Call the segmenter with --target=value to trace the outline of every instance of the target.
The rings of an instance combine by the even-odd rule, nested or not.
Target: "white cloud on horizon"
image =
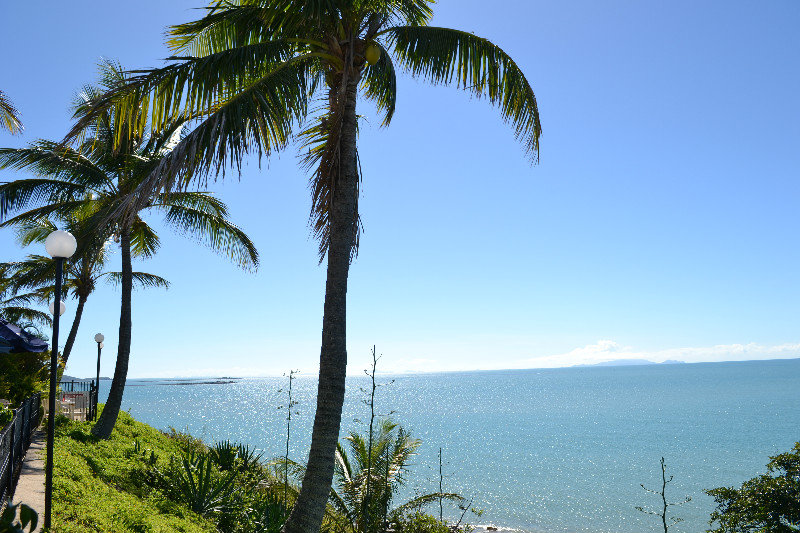
[[[594,344],[583,346],[564,353],[524,359],[515,362],[512,368],[546,368],[571,366],[585,364],[595,364],[624,359],[642,359],[657,363],[669,360],[676,360],[690,363],[792,358],[800,357],[800,343],[790,343],[778,345],[763,345],[755,343],[718,345],[702,347],[690,347],[653,350],[644,350],[622,345],[612,340],[599,340]]]

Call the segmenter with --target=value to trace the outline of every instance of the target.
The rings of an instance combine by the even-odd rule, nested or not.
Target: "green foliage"
[[[0,404],[0,431],[13,420],[14,412],[11,408]]]
[[[770,458],[767,468],[767,472],[743,483],[740,488],[726,487],[712,489],[705,492],[715,499],[717,507],[711,515],[709,524],[717,523],[717,527],[708,531],[715,533],[792,533],[800,530],[800,441],[791,451]]]
[[[14,134],[20,133],[23,129],[23,127],[19,117],[19,112],[4,92],[0,91],[0,128]]]
[[[431,515],[417,511],[404,517],[393,524],[393,531],[396,533],[453,533],[448,525],[444,524]]]
[[[38,514],[31,508],[23,503],[16,505],[9,505],[0,515],[0,533],[25,533],[26,528],[31,532],[36,529],[38,522]],[[19,520],[16,519],[16,514],[19,509]]]
[[[170,532],[199,533],[213,533],[217,531],[213,522],[204,519],[184,505],[174,502],[162,493],[142,483],[142,475],[148,469],[151,456],[161,465],[167,465],[166,458],[182,453],[180,443],[153,428],[135,421],[123,411],[109,440],[98,440],[90,434],[91,424],[61,420],[57,422],[54,467],[53,530],[62,533],[82,533],[89,531],[166,533]]]
[[[45,391],[49,382],[49,352],[39,353],[27,353],[11,353],[0,355],[0,398],[9,400],[12,406],[17,406],[32,394]]]
[[[222,510],[235,489],[233,482],[236,475],[235,471],[223,475],[215,466],[208,454],[203,453],[199,454],[192,453],[178,459],[172,457],[167,468],[154,471],[154,484],[172,499],[184,504],[193,511],[203,516],[209,516]]]
[[[258,453],[248,445],[232,443],[231,441],[227,440],[218,442],[209,449],[209,456],[220,469],[224,471],[239,470],[249,470],[260,463],[263,454]]]
[[[439,498],[455,501],[464,500],[459,494],[445,493],[434,493],[418,496],[401,505],[393,506],[393,501],[398,488],[405,483],[410,459],[420,444],[419,440],[412,438],[402,427],[385,419],[373,437],[371,455],[367,437],[353,432],[346,438],[349,450],[340,443],[337,448],[335,471],[335,488],[331,493],[332,516],[336,531],[352,533],[378,533],[384,531],[386,523],[401,523],[408,513],[419,513],[424,506],[439,501]]]

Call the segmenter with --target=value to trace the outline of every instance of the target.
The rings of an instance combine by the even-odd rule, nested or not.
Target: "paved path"
[[[44,491],[45,473],[43,457],[45,453],[46,433],[40,428],[34,432],[31,444],[25,456],[17,485],[12,500],[12,504],[23,503],[34,509],[39,514],[39,523],[36,532],[40,531],[44,518]]]

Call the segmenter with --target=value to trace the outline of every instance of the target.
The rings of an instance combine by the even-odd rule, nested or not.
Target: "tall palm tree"
[[[23,126],[19,118],[19,112],[8,98],[3,91],[0,91],[0,129],[4,129],[13,134],[19,133],[23,130]]]
[[[119,206],[130,203],[131,197],[139,194],[139,185],[169,152],[181,135],[178,123],[150,135],[117,135],[117,130],[127,128],[114,109],[109,109],[83,126],[86,136],[73,147],[41,140],[22,150],[0,149],[0,167],[32,171],[38,177],[18,180],[0,186],[0,222],[9,212],[39,205],[6,221],[11,224],[54,216],[66,219],[80,214],[82,232],[76,236],[80,246],[94,246],[97,235],[110,236],[120,245],[122,266],[119,278],[122,290],[118,349],[115,371],[105,408],[92,430],[95,437],[108,438],[116,422],[121,404],[129,364],[131,340],[131,303],[133,283],[132,255],[150,257],[159,247],[159,237],[143,217],[146,212],[160,212],[166,224],[181,233],[194,236],[212,248],[226,255],[244,268],[256,268],[259,255],[247,235],[229,220],[227,206],[220,200],[205,192],[179,192],[152,195],[134,211],[119,217]],[[106,63],[103,67],[102,87],[85,87],[76,108],[76,116],[81,117],[86,103],[105,89],[125,81],[125,75],[117,65]]]
[[[101,237],[81,228],[79,221],[74,219],[66,222],[65,227],[74,234],[93,237],[92,246],[85,245],[64,264],[63,294],[71,294],[77,301],[74,318],[61,354],[62,364],[66,367],[76,338],[85,304],[99,281],[105,280],[115,285],[119,285],[121,272],[105,270],[110,254],[110,241],[101,241]],[[54,290],[55,265],[51,258],[39,255],[31,254],[23,261],[5,263],[11,274],[15,288],[39,289],[45,297],[51,298]],[[58,227],[50,220],[36,218],[22,223],[18,228],[18,241],[23,247],[34,243],[43,244],[47,236]],[[134,283],[143,288],[150,287],[169,288],[169,281],[159,276],[143,272],[132,272]],[[7,226],[4,222],[0,227]]]
[[[463,497],[453,493],[431,493],[418,496],[402,504],[393,506],[393,502],[397,489],[405,483],[410,459],[420,445],[420,441],[411,437],[403,428],[388,420],[383,420],[374,436],[371,448],[364,436],[353,432],[346,438],[350,452],[340,442],[337,447],[335,473],[335,489],[331,491],[330,501],[337,515],[333,520],[335,533],[382,533],[388,524],[400,521],[405,513],[442,499],[461,501]]]
[[[139,196],[133,195],[120,209],[136,210],[156,191],[184,190],[192,180],[223,171],[228,162],[239,170],[244,153],[253,152],[269,156],[299,137],[311,177],[312,209],[310,220],[313,233],[319,240],[320,262],[327,256],[327,272],[316,414],[306,472],[299,498],[285,527],[286,533],[319,531],[332,479],[345,390],[346,362],[346,296],[349,267],[357,251],[359,236],[358,193],[361,176],[358,158],[356,105],[359,96],[375,102],[387,126],[395,113],[396,93],[395,64],[413,77],[437,84],[453,84],[496,105],[534,162],[537,158],[541,128],[535,94],[520,68],[502,49],[485,39],[464,31],[430,26],[432,0],[214,0],[202,19],[172,27],[168,43],[175,53],[166,67],[143,71],[96,100],[70,136],[111,106],[124,109],[126,129],[117,129],[119,138],[151,128],[156,131],[177,120],[193,120],[194,127],[141,183]],[[142,106],[149,108],[150,124],[140,119]]]

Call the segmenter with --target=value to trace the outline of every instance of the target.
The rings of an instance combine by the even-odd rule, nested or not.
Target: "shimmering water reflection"
[[[480,521],[535,532],[638,533],[658,529],[656,518],[639,513],[634,507],[658,504],[655,497],[641,490],[640,482],[655,488],[660,480],[659,459],[663,455],[675,480],[669,487],[672,499],[694,498],[674,512],[685,520],[675,531],[705,531],[713,502],[701,491],[717,486],[737,484],[763,471],[769,456],[788,450],[800,437],[800,359],[783,361],[480,372],[394,376],[395,383],[379,390],[378,412],[389,413],[424,442],[414,463],[408,491],[433,491],[438,480],[437,448],[443,448],[447,489],[462,493],[486,511]],[[229,439],[257,446],[269,456],[281,455],[285,437],[285,412],[277,408],[285,402],[285,378],[257,378],[228,384],[170,385],[149,381],[132,381],[122,404],[138,419],[159,428],[185,429],[207,441]],[[298,415],[293,421],[291,456],[304,461],[315,407],[316,378],[301,376],[295,383]],[[367,419],[360,388],[367,384],[365,377],[349,378],[343,431],[364,429],[355,419]]]

